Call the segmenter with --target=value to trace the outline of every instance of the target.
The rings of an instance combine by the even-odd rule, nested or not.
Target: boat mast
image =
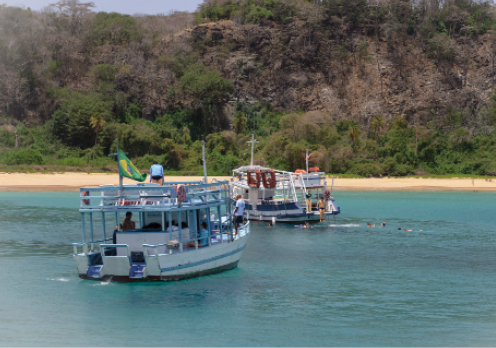
[[[207,170],[206,165],[205,148],[205,143],[203,135],[202,138],[202,157],[203,163],[204,179],[206,185],[207,183]]]
[[[254,136],[254,132],[252,133],[252,137],[251,141],[246,142],[251,144],[251,159],[250,166],[253,166],[254,149],[254,144],[259,142],[255,140]]]

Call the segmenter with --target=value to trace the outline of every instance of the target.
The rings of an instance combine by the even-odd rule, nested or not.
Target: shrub
[[[18,150],[14,150],[9,153],[6,160],[7,164],[17,165],[22,164],[35,164],[40,165],[44,163],[44,158],[38,150],[24,149],[20,149]]]

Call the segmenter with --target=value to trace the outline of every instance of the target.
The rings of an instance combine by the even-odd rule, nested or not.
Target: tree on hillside
[[[242,133],[245,127],[247,122],[247,118],[245,114],[243,112],[239,111],[235,113],[235,114],[233,117],[233,126],[237,134],[238,134]]]
[[[104,118],[101,113],[97,112],[94,112],[90,119],[90,124],[93,129],[94,129],[95,133],[95,143],[93,151],[93,162],[92,166],[94,166],[95,156],[95,151],[97,146],[98,140],[99,131],[102,129],[106,122]]]
[[[94,8],[95,6],[93,2],[82,3],[78,0],[62,0],[54,4],[49,5],[56,8],[57,8],[59,12],[60,18],[67,22],[70,31],[72,35],[79,37],[82,31],[83,27],[83,23],[89,19],[89,15],[91,12],[91,8]]]
[[[232,81],[225,79],[221,77],[219,71],[215,70],[209,71],[201,62],[190,66],[185,71],[183,76],[181,76],[178,90],[187,98],[191,100],[192,107],[202,113],[205,133],[209,133],[214,130],[219,130],[227,126],[222,113],[222,106],[226,104],[230,98],[230,94],[234,92]]]
[[[361,132],[360,132],[358,123],[354,121],[350,124],[348,136],[352,142],[353,143],[353,147],[355,147],[356,141],[358,138]]]
[[[376,136],[377,136],[378,132],[384,128],[385,126],[385,122],[382,116],[380,115],[378,115],[374,117],[375,118],[371,121],[370,125],[372,128],[375,135]]]

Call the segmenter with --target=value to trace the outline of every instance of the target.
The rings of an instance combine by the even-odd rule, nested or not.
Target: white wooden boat
[[[325,201],[325,217],[339,214],[340,210],[327,187],[325,173],[321,172],[301,173],[288,172],[255,165],[237,168],[233,171],[232,188],[233,201],[237,195],[241,195],[245,203],[245,217],[250,221],[296,223],[318,223],[320,219],[320,213],[316,206],[317,200],[323,197]],[[312,209],[307,208],[307,199],[312,200]]]
[[[74,257],[80,278],[84,279],[126,282],[149,281],[173,281],[211,274],[236,268],[251,232],[249,222],[240,227],[235,235],[232,223],[232,204],[230,196],[230,186],[228,181],[220,181],[214,183],[206,184],[199,182],[169,182],[162,186],[155,184],[140,184],[116,186],[86,187],[80,189],[80,210],[82,225],[82,242],[74,244]],[[119,226],[127,212],[132,212],[137,221],[135,230],[123,231],[119,228],[114,231],[114,223]],[[204,221],[208,229],[208,236],[197,236]]]

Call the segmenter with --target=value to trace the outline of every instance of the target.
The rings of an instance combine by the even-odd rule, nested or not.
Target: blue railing
[[[215,183],[205,184],[201,184],[197,182],[182,182],[166,183],[162,186],[146,184],[128,185],[124,185],[121,193],[121,186],[115,186],[87,187],[80,189],[80,211],[103,210],[110,211],[124,209],[138,209],[153,210],[157,209],[164,210],[206,205],[225,203],[229,195],[229,181],[220,181]],[[177,199],[176,188],[180,184],[184,185],[186,192],[186,198],[184,202],[181,202]]]

